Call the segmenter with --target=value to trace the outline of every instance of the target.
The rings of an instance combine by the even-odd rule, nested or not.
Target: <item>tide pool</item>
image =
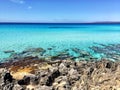
[[[94,53],[88,48],[92,46],[93,46],[97,43],[104,44],[119,44],[120,42],[120,24],[89,24],[91,25],[85,24],[0,24],[0,59],[1,61],[4,57],[5,58],[9,57],[9,54],[5,54],[3,51],[11,50],[15,50],[16,52],[20,52],[24,50],[26,48],[32,48],[41,47],[45,49],[55,46],[56,47],[56,51],[61,51],[65,49],[76,48],[77,48],[88,51],[94,55],[95,57],[100,56],[96,53]]]

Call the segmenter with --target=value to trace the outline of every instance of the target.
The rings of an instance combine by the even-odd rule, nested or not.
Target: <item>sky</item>
[[[110,21],[118,21],[116,22],[120,21],[120,0],[0,0],[0,22],[95,22]]]

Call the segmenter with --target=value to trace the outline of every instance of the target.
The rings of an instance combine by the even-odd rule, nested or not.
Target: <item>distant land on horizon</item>
[[[115,22],[109,21],[111,22],[108,21],[104,21],[106,22],[0,22],[0,24],[120,24],[120,20],[119,22]]]

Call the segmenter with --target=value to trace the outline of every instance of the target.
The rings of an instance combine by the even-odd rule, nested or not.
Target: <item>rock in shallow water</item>
[[[4,53],[14,53],[16,51],[12,50],[6,50],[8,51],[4,51]]]

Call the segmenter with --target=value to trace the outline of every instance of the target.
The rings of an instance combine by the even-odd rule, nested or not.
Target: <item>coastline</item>
[[[120,0],[58,0],[3,0],[0,4],[0,90],[120,90]]]
[[[3,90],[47,90],[104,90],[102,89],[107,90],[114,89],[119,90],[120,88],[120,66],[120,62],[115,62],[108,60],[102,59],[104,60],[96,61],[80,61],[76,62],[72,60],[61,60],[51,61],[39,60],[39,58],[35,57],[27,57],[22,60],[13,62],[14,63],[7,63],[2,66],[4,67],[0,67],[0,89]]]
[[[104,38],[106,43],[92,42],[92,44],[89,43],[92,41],[94,41],[94,37],[97,37],[96,33],[100,34],[98,31],[98,27],[96,28],[97,32],[93,34],[92,30],[91,28],[91,33],[86,33],[87,31],[82,34],[79,34],[75,33],[71,32],[70,36],[66,37],[68,38],[62,36],[63,34],[59,32],[58,36],[52,37],[54,38],[48,38],[57,33],[49,33],[45,34],[40,31],[39,32],[39,34],[36,30],[34,35],[33,34],[31,35],[37,38],[30,37],[31,34],[29,34],[28,37],[24,37],[28,33],[27,31],[25,35],[24,32],[19,35],[17,30],[21,31],[21,27],[17,27],[17,28],[13,25],[11,28],[12,31],[14,26],[14,31],[16,32],[15,34],[19,37],[13,36],[13,31],[9,36],[13,37],[12,41],[15,41],[15,44],[11,44],[12,48],[13,49],[1,49],[2,54],[7,54],[9,58],[4,58],[0,60],[0,89],[3,90],[109,90],[113,89],[118,90],[120,89],[120,79],[119,81],[120,75],[120,53],[119,34],[115,34],[119,32],[119,28],[115,29],[111,29],[109,30],[113,30],[114,34],[109,31],[109,33],[104,35],[104,28],[103,27],[101,31],[102,33],[96,41],[104,41]],[[42,40],[45,42],[45,39],[41,38],[37,39],[39,38],[35,36],[37,35],[44,35],[40,37],[47,36],[46,43],[46,44],[36,42],[39,45],[34,45],[31,47],[27,47],[28,43],[28,42],[25,41],[33,42],[33,39],[37,41]],[[54,29],[58,32],[57,30],[66,29],[73,31],[73,28],[70,26],[65,26],[63,29],[63,26],[52,26],[53,27],[49,26],[46,27],[47,31]],[[22,40],[24,39],[20,39],[19,36],[26,38],[24,40],[26,44],[27,44],[24,50],[20,48],[25,46],[18,40]],[[119,37],[112,39],[113,37],[107,39],[106,40],[106,35],[109,37],[111,35],[117,35]],[[63,42],[60,43],[58,42],[62,40],[67,41],[71,40],[74,41],[69,43],[67,42],[63,44]],[[88,41],[90,42],[84,44],[76,42],[77,41],[81,40],[85,42]],[[84,29],[89,31],[89,27],[83,27],[78,30]],[[33,33],[34,27],[33,25],[33,31],[29,26],[27,30],[31,29],[29,32]],[[17,46],[16,42],[17,40],[20,44],[19,48],[15,47]],[[59,39],[56,39],[57,43],[58,44],[54,44],[55,40],[56,37],[59,37]],[[52,44],[50,46],[48,42],[50,39]],[[11,41],[9,38],[2,41],[4,42],[8,40]],[[83,37],[82,38],[73,36],[80,36],[83,35]],[[87,39],[89,34],[89,37],[94,36],[90,39]],[[3,44],[2,46],[6,47],[7,44]],[[26,39],[27,38],[31,38],[30,41]],[[41,47],[47,44],[48,46],[44,47]],[[27,29],[23,28],[22,30],[24,31]],[[64,32],[64,34],[64,35],[69,32],[67,31],[68,32]],[[22,51],[17,51],[17,49],[19,49]],[[5,31],[2,28],[1,31]],[[109,43],[109,41],[112,41],[112,43]],[[73,47],[68,47],[67,45],[71,46]],[[39,26],[37,28],[39,31]],[[44,45],[40,46],[38,46],[42,44]],[[77,31],[77,28],[74,29]],[[48,36],[48,34],[51,35],[51,36]],[[103,36],[105,36],[105,37],[101,38]],[[115,43],[113,42],[117,40]],[[108,29],[111,28],[110,26]],[[72,36],[71,38],[68,37]]]
[[[6,62],[0,64],[0,89],[3,90],[50,90],[104,90],[102,89],[107,90],[114,89],[119,90],[120,88],[120,62],[119,60],[113,61],[112,61],[108,59],[102,59],[98,60],[94,58],[92,58],[88,60],[84,60],[76,61],[71,58],[72,57],[67,57],[65,53],[64,54],[62,53],[57,57],[45,58],[32,55],[32,54],[39,53],[42,55],[45,50],[41,48],[33,48],[31,49],[25,50],[21,53],[17,54],[13,53],[15,51],[5,51],[5,53],[12,53],[13,56]],[[85,55],[89,56],[88,55],[87,53],[83,53],[83,57],[85,58],[84,54]],[[48,49],[51,50],[51,48]]]

